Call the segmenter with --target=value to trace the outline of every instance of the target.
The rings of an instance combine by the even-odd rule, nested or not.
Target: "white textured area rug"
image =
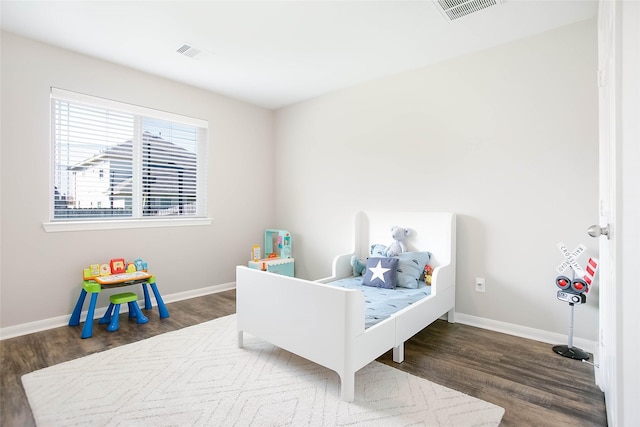
[[[339,400],[339,378],[336,373],[246,334],[243,349],[237,348],[236,315],[231,315],[33,372],[21,377],[38,426],[231,426],[341,426],[348,425],[395,426],[498,426],[504,412],[502,408],[376,362],[371,363],[356,373],[355,401],[349,403]]]

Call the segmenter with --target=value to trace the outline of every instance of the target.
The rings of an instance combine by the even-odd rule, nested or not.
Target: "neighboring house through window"
[[[206,157],[208,125],[206,121],[61,90],[52,88],[52,107],[53,171],[51,222],[89,220],[93,221],[138,220],[163,218],[206,217]]]

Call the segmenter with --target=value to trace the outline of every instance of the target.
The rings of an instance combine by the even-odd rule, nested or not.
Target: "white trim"
[[[541,330],[469,315],[455,312],[456,322],[467,325],[551,344],[565,344],[568,336]],[[2,340],[68,325],[70,314],[62,316],[4,328],[0,328],[0,340]],[[235,282],[227,283],[163,296],[164,303],[170,303],[235,289]],[[574,337],[574,346],[596,355],[597,342]],[[95,310],[94,319],[102,317],[106,310],[106,306]],[[86,319],[86,310],[81,313],[81,319]],[[125,312],[129,309],[124,305],[120,312]],[[151,299],[155,307],[155,299]]]
[[[568,340],[568,335],[560,334],[537,329],[475,316],[456,312],[456,322],[471,326],[503,333],[528,339],[556,345],[567,344]],[[574,337],[573,342],[574,346],[580,348],[589,353],[596,354],[597,342],[581,338]]]
[[[0,340],[12,338],[68,325],[71,314],[51,318],[3,328],[0,328]],[[167,295],[163,295],[163,302],[170,303],[202,296],[230,290],[235,288],[235,282],[231,282],[225,284],[215,285],[194,290]],[[96,308],[94,315],[94,320],[103,316],[107,307]],[[81,314],[81,319],[86,319],[87,312],[85,309]],[[122,306],[121,313],[128,312],[128,306]],[[156,306],[154,298],[151,298],[153,306]],[[145,304],[142,300],[138,304]]]
[[[214,219],[207,217],[201,218],[169,217],[172,219],[147,219],[125,220],[95,221],[70,221],[48,222],[41,224],[46,232],[88,231],[93,230],[106,230],[119,229],[142,228],[167,227],[180,226],[201,226],[210,225]]]
[[[208,129],[208,121],[178,114],[136,105],[79,93],[53,87],[51,87],[51,97],[54,98],[67,101],[73,101],[95,106],[121,111],[137,115],[150,116],[160,119]]]
[[[198,131],[199,132],[198,139],[200,141],[208,141],[204,144],[198,144],[198,150],[196,159],[197,163],[197,171],[198,169],[196,187],[201,190],[203,195],[207,195],[208,183],[208,175],[209,165],[208,161],[209,139],[209,129],[200,127]],[[197,197],[196,204],[197,202],[196,212],[208,212],[208,197]]]
[[[235,289],[236,285],[235,282],[224,283],[226,284],[215,285],[211,286],[172,294],[163,299],[166,303],[170,303],[189,299],[225,291]]]

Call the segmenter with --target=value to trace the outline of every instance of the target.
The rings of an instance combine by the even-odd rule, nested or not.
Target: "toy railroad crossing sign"
[[[572,268],[576,275],[581,276],[585,273],[577,262],[577,258],[586,250],[585,246],[581,244],[572,252],[570,252],[564,243],[561,242],[556,245],[563,255],[564,255],[565,259],[557,268],[558,273],[563,273],[568,267]]]
[[[598,267],[598,261],[590,257],[584,270],[577,261],[577,258],[586,250],[585,246],[581,244],[571,253],[563,242],[559,242],[557,246],[561,253],[564,255],[565,259],[557,268],[558,273],[562,273],[569,267],[573,272],[572,280],[565,276],[558,276],[556,279],[557,286],[563,290],[567,290],[570,286],[572,291],[579,294],[588,292]]]
[[[590,257],[584,271],[578,263],[577,259],[586,249],[584,245],[580,245],[571,253],[564,243],[561,242],[556,245],[566,259],[557,268],[558,273],[562,273],[569,268],[572,270],[572,279],[562,274],[556,278],[556,286],[561,289],[557,291],[557,299],[563,301],[568,302],[570,306],[570,317],[568,341],[568,345],[557,345],[553,347],[553,351],[562,356],[574,359],[583,360],[589,359],[589,354],[573,345],[574,305],[586,303],[586,295],[592,282],[598,267],[598,261]]]

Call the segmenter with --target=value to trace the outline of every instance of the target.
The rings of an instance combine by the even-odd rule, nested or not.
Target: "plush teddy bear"
[[[391,257],[396,256],[406,251],[404,240],[408,237],[409,233],[409,229],[404,228],[396,226],[393,226],[391,230],[393,241],[386,250],[386,256]]]
[[[403,242],[409,234],[409,229],[394,226],[391,230],[394,241],[388,248],[381,244],[372,244],[370,250],[370,256],[377,257],[393,257],[405,252],[406,252],[406,248]],[[351,265],[353,269],[353,275],[356,276],[363,275],[366,269],[366,260],[363,261],[352,255],[351,261]]]

